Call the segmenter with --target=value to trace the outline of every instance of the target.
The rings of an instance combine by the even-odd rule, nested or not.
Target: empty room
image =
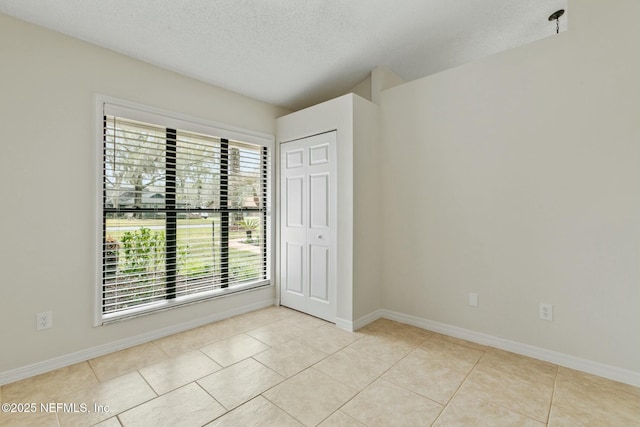
[[[0,229],[0,426],[640,426],[640,28],[638,0],[489,0],[485,1],[417,0],[206,1],[202,0],[0,0],[0,180],[3,184]]]

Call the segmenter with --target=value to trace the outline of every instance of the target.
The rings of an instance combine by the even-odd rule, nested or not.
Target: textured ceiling
[[[362,80],[377,66],[387,68],[409,81],[495,53],[555,34],[555,24],[546,20],[551,13],[568,5],[566,0],[76,0],[0,0],[0,12],[28,21],[124,54],[267,102],[294,110],[343,94]],[[566,29],[566,14],[561,20],[561,31]]]

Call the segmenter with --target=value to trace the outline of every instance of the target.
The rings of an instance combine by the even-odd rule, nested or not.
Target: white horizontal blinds
[[[219,260],[220,254],[220,215],[217,211],[220,206],[220,153],[221,139],[191,132],[177,131],[176,138],[176,169],[175,180],[176,202],[179,212],[177,224],[176,280],[173,298],[217,289],[221,287]]]
[[[165,248],[166,214],[157,210],[165,207],[166,153],[166,130],[160,127],[133,121],[107,116],[104,123],[104,143],[103,184],[104,188],[103,253],[103,314],[164,300],[165,296],[166,282]]]
[[[118,214],[108,213],[105,219],[106,240],[104,246],[103,289],[103,313],[110,313],[164,300],[166,296],[166,271],[164,247],[165,230],[163,214],[156,215],[144,218],[144,224],[140,224],[143,220],[135,218],[129,220]]]
[[[218,208],[220,207],[220,139],[182,131],[178,131],[176,141],[176,199],[178,207],[187,208],[192,210]]]
[[[108,116],[105,122],[104,175],[107,207],[149,207],[164,206],[166,147],[165,141],[166,133],[165,128]]]
[[[220,213],[214,213],[205,218],[192,217],[179,220],[177,237],[177,264],[178,270],[176,288],[176,297],[190,295],[219,289],[222,285],[220,263],[221,246],[220,231]]]
[[[205,297],[216,290],[265,284],[267,277],[267,261],[266,242],[269,170],[267,148],[260,144],[242,142],[105,115],[104,136],[103,261],[103,315],[163,302]]]
[[[177,184],[178,200],[183,200],[187,209],[186,221],[178,223],[178,255],[179,279],[176,290],[177,297],[264,280],[267,276],[264,248],[265,244],[266,204],[263,200],[265,196],[268,169],[262,166],[262,146],[221,139],[211,150],[207,148],[208,155],[201,157],[202,147],[209,147],[209,138],[192,133],[178,132],[177,159],[178,169]],[[210,176],[202,177],[196,170],[206,161]],[[190,165],[182,168],[182,163]]]
[[[262,147],[234,141],[229,141],[228,201],[230,213],[229,229],[230,233],[228,265],[230,285],[253,280],[264,279],[267,273],[263,250],[266,237],[265,233],[266,209],[265,193],[269,170],[263,167],[263,152]]]

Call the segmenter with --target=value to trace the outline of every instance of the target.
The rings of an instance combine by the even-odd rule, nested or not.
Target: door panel
[[[329,144],[324,144],[320,145],[313,146],[309,148],[309,164],[312,165],[320,164],[329,162]]]
[[[304,295],[303,284],[304,271],[303,273],[304,246],[288,242],[286,244],[285,256],[286,270],[286,279],[285,288],[286,292],[291,292],[300,296]]]
[[[325,246],[314,245],[310,245],[309,266],[310,288],[310,297],[320,302],[329,303],[329,273],[328,269],[329,265],[329,248]]]
[[[324,173],[320,174],[309,175],[310,191],[309,190],[310,210],[310,228],[329,228],[329,173]]]
[[[336,316],[336,245],[337,197],[335,152],[336,135],[334,131],[281,144],[280,148],[281,188],[281,261],[280,276],[281,290],[281,304],[333,322]]]
[[[298,176],[294,177],[286,177],[286,188],[284,195],[286,202],[286,221],[287,227],[304,227],[304,177],[302,176]]]
[[[286,157],[286,167],[288,170],[304,166],[303,155],[304,157],[304,149],[298,149],[287,152]]]

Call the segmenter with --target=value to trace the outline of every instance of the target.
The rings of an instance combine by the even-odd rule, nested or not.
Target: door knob
[[[324,236],[320,234],[316,237],[319,239],[322,239],[323,237]]]

